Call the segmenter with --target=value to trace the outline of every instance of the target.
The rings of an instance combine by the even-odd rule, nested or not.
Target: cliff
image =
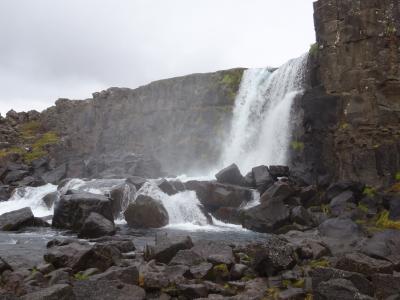
[[[357,180],[376,186],[387,185],[394,181],[400,170],[400,46],[399,40],[400,32],[400,6],[397,0],[378,1],[374,0],[320,0],[314,3],[314,13],[317,44],[310,49],[310,87],[297,105],[302,119],[301,128],[296,128],[295,137],[304,143],[304,154],[292,154],[301,160],[305,169],[313,175],[313,179],[322,182],[330,179]]]

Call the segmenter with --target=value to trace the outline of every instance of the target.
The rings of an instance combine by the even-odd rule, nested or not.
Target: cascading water
[[[226,166],[232,163],[236,163],[242,171],[250,171],[252,167],[260,165],[287,164],[287,156],[291,135],[290,114],[293,101],[297,95],[301,94],[303,90],[304,69],[309,56],[305,55],[297,59],[292,60],[274,71],[270,69],[248,69],[244,73],[240,89],[235,102],[230,137],[222,150],[222,164]]]

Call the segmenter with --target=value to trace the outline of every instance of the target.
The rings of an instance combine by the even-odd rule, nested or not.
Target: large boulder
[[[62,195],[55,206],[52,225],[57,228],[61,228],[70,229],[78,232],[82,227],[87,217],[93,212],[95,212],[112,222],[114,220],[111,200],[103,195],[94,194],[85,192],[73,192],[72,194]]]
[[[329,186],[325,194],[325,195],[327,202],[329,202],[337,196],[344,192],[349,191],[353,192],[354,197],[357,199],[362,195],[365,185],[362,184],[357,182],[349,181],[341,181],[334,183]]]
[[[331,214],[336,217],[339,216],[343,216],[346,212],[355,208],[356,207],[355,202],[354,195],[352,191],[345,191],[334,197],[330,202],[329,207],[330,205]]]
[[[65,178],[67,173],[67,166],[66,164],[62,164],[56,168],[42,175],[42,178],[45,182],[54,184],[58,184],[61,180]]]
[[[10,186],[8,185],[0,185],[0,201],[5,201],[9,199],[11,194],[10,191]]]
[[[128,207],[129,203],[133,202],[137,190],[135,186],[133,184],[126,182],[123,183],[113,187],[112,188],[109,193],[109,196],[112,201],[113,213],[115,219],[119,217],[124,210]]]
[[[400,232],[397,230],[384,230],[384,231],[376,233],[362,245],[362,252],[370,256],[375,258],[388,260],[394,264],[399,267],[400,265]]]
[[[178,191],[173,184],[171,184],[168,180],[164,179],[161,179],[157,184],[158,188],[165,193],[170,196],[175,194],[179,192]]]
[[[290,210],[287,205],[284,204],[282,200],[277,199],[273,199],[266,202],[251,208],[242,211],[241,218],[243,227],[259,232],[271,233],[282,227],[290,222]]]
[[[289,167],[280,165],[271,165],[273,166],[269,166],[269,172],[272,177],[276,179],[277,179],[280,177],[288,177],[290,176],[290,172]]]
[[[193,248],[191,250],[201,257],[205,260],[214,264],[223,264],[230,265],[236,262],[235,260],[232,249],[230,246],[224,243],[215,241],[200,240],[195,243]]]
[[[85,220],[82,227],[79,232],[78,237],[83,238],[95,238],[103,236],[111,235],[115,235],[115,227],[114,222],[107,219],[103,216],[93,211]]]
[[[42,200],[48,209],[52,208],[53,206],[58,200],[60,196],[59,192],[57,191],[50,193],[46,195],[42,198]]]
[[[30,207],[26,207],[24,208],[10,212],[0,215],[0,229],[4,231],[16,231],[24,227],[29,226],[34,226],[35,222],[35,220],[34,216]]]
[[[7,184],[12,184],[21,180],[25,177],[29,175],[29,171],[25,170],[13,170],[9,172],[8,172],[3,181]]]
[[[268,168],[269,167],[261,165],[263,166],[258,166],[253,168],[252,171],[252,177],[254,181],[255,186],[261,195],[271,186],[273,185],[274,181],[274,180],[270,174]]]
[[[374,298],[368,296],[360,293],[360,291],[354,286],[352,282],[346,279],[332,279],[332,280],[321,282],[315,290],[315,295],[316,299],[331,300],[339,299],[344,300],[352,300],[356,299],[363,300],[373,300]]]
[[[394,269],[394,265],[390,262],[385,260],[373,258],[361,253],[356,252],[354,253],[347,253],[341,257],[339,259],[336,266],[337,268],[348,271],[353,272],[361,273],[368,276],[372,274],[378,273],[382,273],[391,274]]]
[[[161,202],[148,196],[144,195],[139,195],[135,201],[129,204],[127,208],[124,213],[125,219],[130,227],[141,228],[159,228],[165,226],[169,223],[169,217],[167,211]]]
[[[242,187],[223,184],[207,181],[189,181],[185,183],[186,189],[195,191],[199,200],[204,207],[209,211],[213,212],[222,207],[232,207],[236,208],[252,200],[253,196],[252,190]]]
[[[372,274],[372,282],[375,289],[375,294],[378,299],[398,299],[398,298],[400,294],[400,277],[398,273],[396,275],[388,274]]]
[[[240,185],[245,185],[245,180],[238,167],[236,164],[232,164],[218,172],[215,176],[218,182],[228,184],[237,185],[242,186]]]
[[[294,189],[291,185],[285,182],[279,181],[277,182],[276,182],[265,191],[262,195],[260,200],[261,202],[262,203],[273,200],[277,200],[284,201],[288,199],[290,197],[295,194],[296,191]]]

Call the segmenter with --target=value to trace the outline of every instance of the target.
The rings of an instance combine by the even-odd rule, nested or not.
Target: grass
[[[1,149],[0,152],[0,158],[7,157],[8,155],[15,154],[23,154],[27,151],[25,149],[18,147],[14,147],[6,149]]]
[[[239,89],[243,74],[244,69],[234,69],[232,70],[228,70],[223,72],[222,77],[219,82],[221,85],[225,86],[228,92],[228,96],[230,97],[233,102]]]
[[[312,56],[316,55],[318,53],[319,47],[318,43],[315,43],[310,45],[309,54]]]
[[[73,276],[75,280],[79,281],[83,281],[88,279],[90,277],[86,275],[81,273],[81,272],[78,273],[74,274],[74,276]]]
[[[321,259],[317,260],[312,260],[309,265],[311,268],[326,267],[330,267],[330,265],[331,265],[329,261],[325,259]]]
[[[284,280],[282,281],[282,285],[286,288],[292,287],[297,288],[304,288],[305,282],[304,278],[300,278],[302,279],[294,280]]]
[[[38,121],[33,121],[25,123],[21,126],[20,133],[23,139],[25,140],[29,140],[34,139],[39,132],[40,130],[41,125],[40,124]]]
[[[363,194],[368,197],[371,198],[375,197],[376,193],[376,189],[372,187],[368,186],[366,186],[363,191]]]
[[[400,221],[394,221],[389,219],[389,211],[385,210],[383,210],[378,216],[375,224],[377,228],[388,229],[396,229],[400,230]]]
[[[24,156],[24,160],[29,163],[36,159],[43,157],[47,155],[47,152],[45,148],[48,145],[55,144],[59,142],[59,138],[57,134],[53,132],[48,132],[43,134],[40,138],[33,143],[31,151],[25,153]]]
[[[397,30],[394,24],[389,24],[386,28],[385,32],[386,36],[394,36],[397,32]]]

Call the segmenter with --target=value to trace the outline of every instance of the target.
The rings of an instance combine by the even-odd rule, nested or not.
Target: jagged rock
[[[165,179],[162,179],[157,185],[161,191],[162,191],[170,196],[175,194],[179,192],[175,189],[175,188],[170,182]]]
[[[236,164],[232,164],[218,172],[215,176],[218,182],[221,183],[236,185],[241,186],[245,185],[245,181],[237,165]]]
[[[332,279],[345,279],[351,281],[354,286],[363,294],[373,296],[374,292],[374,288],[371,283],[363,274],[352,272],[342,270],[328,267],[318,267],[311,270],[310,275],[312,278],[312,284],[314,289],[317,289],[320,283],[328,281]]]
[[[241,218],[243,227],[252,230],[259,232],[271,233],[283,226],[289,223],[290,219],[290,209],[284,204],[282,200],[273,199],[259,205],[246,210],[242,211]]]
[[[337,268],[348,271],[353,272],[361,273],[367,275],[378,273],[383,273],[390,274],[394,271],[394,266],[392,263],[385,260],[375,259],[364,254],[360,253],[348,253],[340,257],[336,265]]]
[[[312,216],[305,208],[301,206],[296,206],[298,207],[294,207],[291,211],[291,218],[292,222],[302,225],[307,226],[311,226],[313,225],[313,221]]]
[[[329,206],[330,204],[331,214],[336,217],[344,215],[346,211],[348,211],[356,208],[355,202],[354,195],[352,191],[345,191],[336,196],[331,200]]]
[[[276,165],[274,166],[269,166],[269,172],[272,177],[276,179],[280,177],[289,177],[290,175],[289,167],[286,166],[282,166]]]
[[[24,227],[30,226],[34,226],[34,216],[30,207],[26,207],[24,208],[10,212],[0,215],[0,229],[4,231],[16,231]]]
[[[148,196],[143,195],[139,195],[136,200],[132,203],[130,203],[124,213],[125,219],[130,227],[147,228],[159,228],[165,226],[169,223],[169,218],[168,213],[164,207],[161,202]]]
[[[191,239],[189,236],[185,237],[177,238],[173,240],[170,239],[167,234],[161,233],[157,233],[156,236],[155,247],[148,247],[149,252],[146,257],[148,260],[155,259],[156,261],[168,264],[180,250],[184,250],[192,248],[193,244]]]
[[[90,277],[90,280],[94,281],[107,280],[111,281],[114,280],[118,280],[124,283],[128,284],[132,284],[136,285],[139,284],[139,272],[137,267],[135,266],[123,267],[112,266],[104,272]]]
[[[208,262],[207,262],[204,261],[196,265],[190,267],[190,272],[194,279],[202,279],[206,278],[213,268],[213,264]]]
[[[22,180],[25,177],[29,175],[29,171],[25,170],[23,170],[17,169],[19,170],[13,170],[8,172],[3,181],[4,181],[5,184],[12,184]]]
[[[372,282],[375,290],[375,294],[378,299],[392,299],[392,298],[389,297],[394,297],[393,299],[397,299],[396,296],[399,297],[400,291],[400,276],[394,276],[390,274],[373,274],[371,275],[372,279]]]
[[[71,229],[78,232],[82,227],[85,220],[93,211],[101,215],[113,223],[112,205],[110,199],[102,195],[88,193],[86,192],[75,192],[72,194],[66,195],[62,195],[55,206],[52,225],[57,228],[62,228]]]
[[[82,281],[75,282],[73,287],[73,291],[76,296],[76,300],[86,300],[90,299],[103,300],[115,299],[122,300],[144,300],[146,297],[146,292],[142,288],[135,285],[123,283],[119,281],[113,281],[105,280],[97,281],[88,280]]]
[[[115,229],[114,223],[104,217],[98,213],[92,212],[85,220],[79,232],[78,237],[83,238],[94,238],[103,236],[108,235],[114,235],[116,230]]]
[[[292,288],[290,287],[285,290],[280,292],[279,291],[278,299],[281,300],[304,299],[305,299],[306,294],[307,294],[305,290],[301,288]]]
[[[51,272],[55,269],[53,265],[51,264],[41,263],[43,264],[41,264],[37,266],[36,265],[36,270],[42,273],[43,274],[47,274]]]
[[[254,167],[252,170],[252,177],[254,181],[254,184],[261,196],[270,186],[272,186],[274,182],[274,180],[270,174],[267,166],[257,166],[259,167]]]
[[[260,199],[261,203],[266,203],[266,202],[274,200],[283,201],[287,200],[288,198],[295,194],[295,191],[291,185],[287,183],[281,181],[277,181],[279,182],[276,182],[269,188],[263,193]]]
[[[184,184],[188,190],[196,191],[197,196],[202,205],[209,211],[213,212],[214,211],[221,207],[239,207],[242,203],[246,203],[252,199],[253,195],[251,190],[247,188],[236,186],[221,184],[213,182],[203,181],[189,181]]]
[[[397,266],[400,266],[400,235],[398,230],[384,230],[384,231],[376,233],[362,245],[362,252],[369,256],[390,261]]]
[[[65,178],[67,173],[67,165],[65,164],[63,164],[57,167],[57,168],[42,175],[42,178],[45,182],[54,184],[58,184],[61,180]]]
[[[127,182],[124,183],[116,186],[111,189],[109,193],[110,197],[112,201],[113,213],[115,219],[119,217],[123,211],[127,208],[128,205],[134,201],[134,198],[137,191],[135,185],[134,185]]]
[[[43,179],[37,177],[31,176],[26,176],[21,180],[14,183],[14,184],[19,186],[22,187],[29,186],[36,187],[41,186],[46,184]]]
[[[170,262],[169,264],[172,265],[184,265],[191,266],[200,264],[200,263],[206,261],[200,255],[195,252],[191,250],[179,250],[177,253]]]
[[[389,213],[389,219],[397,221],[400,221],[400,196],[397,195],[397,196],[391,198],[390,202]]]
[[[53,206],[58,200],[60,196],[58,191],[47,194],[42,199],[42,200],[46,206],[49,209],[53,207]]]
[[[230,265],[234,263],[235,261],[234,255],[231,247],[221,242],[201,240],[196,242],[191,250],[196,253],[204,259],[215,264],[219,264],[222,263]]]
[[[69,284],[70,282],[70,274],[72,271],[72,269],[68,268],[61,268],[56,270],[55,270],[46,275],[47,280],[48,278],[48,282],[49,286],[51,286],[55,284]]]
[[[76,299],[71,286],[66,284],[56,284],[44,289],[42,289],[36,292],[30,293],[21,297],[21,299],[28,300],[74,300]]]
[[[325,282],[321,282],[315,290],[315,295],[317,300],[321,299],[322,300],[337,300],[335,299],[350,300],[356,299],[363,300],[373,300],[373,298],[366,295],[361,294],[357,288],[353,285],[351,281],[344,279],[333,279]]]

